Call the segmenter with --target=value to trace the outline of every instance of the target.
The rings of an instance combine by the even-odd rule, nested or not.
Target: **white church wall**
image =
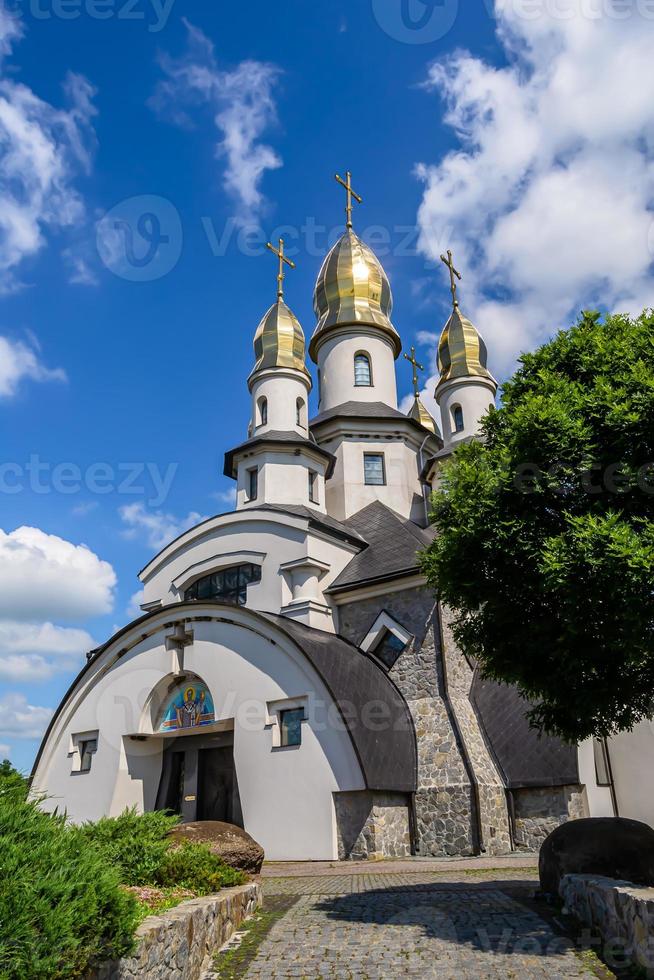
[[[588,809],[590,817],[614,817],[614,811],[610,787],[597,785],[593,745],[593,739],[587,739],[578,746],[579,779],[581,784],[585,785],[588,804]]]
[[[169,604],[183,599],[185,589],[198,578],[224,567],[249,562],[262,566],[261,581],[248,586],[247,607],[278,614],[293,598],[293,575],[284,571],[284,567],[309,557],[321,564],[316,593],[312,598],[327,604],[323,594],[358,550],[354,547],[317,531],[306,531],[306,521],[287,515],[275,515],[274,519],[266,512],[247,511],[213,519],[189,531],[175,545],[166,549],[144,569],[141,579],[144,584],[144,604],[154,603]],[[335,629],[332,617],[323,613],[318,617],[321,629],[331,631]],[[310,625],[316,625],[316,617],[309,612]]]
[[[275,451],[260,451],[241,460],[238,465],[237,490],[237,509],[251,508],[267,503],[282,505],[290,504],[310,507],[325,512],[325,461],[317,457],[309,457],[294,450],[285,452]],[[258,470],[258,490],[256,499],[250,500],[248,496],[249,488],[249,471],[255,466]],[[309,494],[309,474],[310,470],[318,475],[315,490],[315,500],[311,501]]]
[[[441,413],[442,432],[445,445],[456,444],[462,440],[479,434],[481,419],[495,403],[495,393],[491,383],[478,378],[461,378],[445,383],[436,395]],[[461,432],[454,432],[453,408],[458,405],[462,408],[464,426]]]
[[[332,700],[321,679],[291,641],[244,610],[231,609],[224,615],[233,622],[196,622],[191,624],[195,634],[194,644],[184,651],[184,669],[197,675],[210,687],[218,721],[229,723],[233,718],[235,765],[245,828],[264,848],[269,860],[335,859],[337,855],[333,792],[365,788],[351,740],[341,725],[330,723],[326,712]],[[93,664],[56,721],[35,775],[33,792],[46,794],[45,809],[66,809],[74,823],[117,813],[134,804],[140,809],[153,807],[161,773],[162,748],[166,740],[158,735],[136,742],[126,736],[151,733],[148,700],[151,690],[170,674],[173,655],[164,648],[169,612],[154,623],[155,633],[117,659],[118,649],[130,644],[130,636],[123,636]],[[305,698],[308,718],[302,728],[302,745],[291,748],[274,748],[270,712],[280,700]],[[71,774],[70,740],[77,731],[98,730],[98,746],[89,772]],[[215,615],[215,611],[198,603],[197,615]]]
[[[645,720],[636,725],[630,732],[623,732],[608,740],[608,748],[614,780],[619,813],[622,816],[645,822],[654,827],[654,720]]]
[[[378,431],[370,437],[356,436],[341,438],[325,446],[333,452],[337,460],[333,476],[326,486],[328,512],[339,520],[346,519],[377,499],[402,516],[416,518],[416,508],[422,509],[422,491],[418,472],[417,451],[400,437],[381,436]],[[367,485],[364,481],[364,457],[366,453],[383,454],[386,485]]]
[[[318,353],[318,363],[320,374],[319,411],[324,412],[349,401],[380,402],[397,409],[397,389],[394,352],[391,342],[380,332],[353,325],[351,335],[346,331],[332,333],[321,346]],[[368,354],[371,362],[372,386],[356,386],[354,375],[354,356],[360,352]]]
[[[277,368],[259,374],[252,387],[252,436],[262,435],[272,431],[279,432],[295,432],[306,437],[308,424],[307,417],[308,392],[310,385],[309,379],[294,371]],[[261,398],[266,400],[267,423],[263,424],[261,418]],[[299,413],[300,424],[298,424],[298,400],[301,404]]]

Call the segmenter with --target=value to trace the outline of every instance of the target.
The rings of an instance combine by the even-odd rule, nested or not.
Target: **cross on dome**
[[[346,191],[346,228],[352,229],[352,197],[359,203],[362,203],[362,199],[353,189],[351,185],[351,172],[346,170],[346,180],[342,179],[339,174],[335,174],[335,179]]]
[[[275,248],[270,242],[266,242],[266,247],[275,255],[278,257],[279,265],[277,280],[278,285],[277,294],[279,300],[283,300],[283,282],[285,277],[284,270],[284,263],[293,269],[297,267],[294,262],[284,255],[284,241],[280,236],[279,241],[279,248]]]

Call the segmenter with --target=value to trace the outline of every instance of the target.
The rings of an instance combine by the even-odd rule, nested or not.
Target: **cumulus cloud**
[[[261,137],[278,121],[273,93],[282,71],[275,65],[254,60],[242,61],[231,71],[222,69],[217,65],[213,44],[200,30],[184,19],[187,30],[187,50],[178,60],[165,54],[160,57],[160,65],[165,76],[159,83],[150,104],[154,109],[171,117],[177,125],[192,126],[191,107],[203,106],[213,112],[213,121],[220,134],[216,149],[216,157],[224,162],[224,186],[236,199],[239,205],[239,218],[245,222],[253,220],[261,210],[265,202],[260,186],[267,171],[281,167],[282,161],[273,148],[261,141]]]
[[[53,714],[53,709],[45,707],[39,707],[29,704],[25,696],[17,693],[8,693],[0,702],[0,735],[16,739],[28,739],[41,738]]]
[[[143,611],[141,608],[141,604],[144,600],[144,590],[139,590],[131,596],[127,609],[127,614],[130,620],[136,619],[143,615]]]
[[[9,759],[11,754],[11,750],[9,744],[2,743],[0,746],[0,761],[2,760]]]
[[[65,371],[60,368],[50,369],[43,364],[38,346],[33,339],[29,343],[0,336],[0,399],[6,399],[15,396],[22,382],[26,380],[38,382],[56,381],[64,383],[67,379]]]
[[[565,16],[557,15],[552,4],[525,5],[512,0],[495,0],[498,37],[509,63],[499,69],[462,50],[430,66],[426,86],[445,100],[445,123],[454,130],[459,144],[437,164],[420,163],[416,171],[425,188],[418,214],[421,250],[435,261],[444,247],[451,247],[463,276],[461,304],[485,336],[495,371],[506,374],[520,351],[531,348],[574,319],[580,309],[601,306],[633,313],[654,302],[650,278],[654,249],[652,201],[654,197],[654,122],[649,95],[654,85],[654,21],[638,13],[639,5],[632,5],[628,16],[617,17],[611,2],[593,7],[582,0],[568,0]]]
[[[94,143],[94,135],[91,121],[96,111],[93,105],[94,89],[83,76],[68,73],[63,85],[66,107],[58,108],[41,99],[26,85],[16,82],[0,62],[0,293],[11,292],[21,285],[16,276],[16,268],[23,259],[38,252],[43,245],[45,231],[74,226],[84,220],[84,205],[74,185],[75,178],[90,170],[90,156]],[[3,10],[0,14],[0,57],[7,58],[23,32],[20,22]]]
[[[0,529],[0,619],[12,621],[42,622],[52,619],[60,621],[81,620],[112,611],[116,576],[111,565],[101,559],[84,544],[77,545],[33,527],[21,527],[8,534]]]
[[[235,486],[223,491],[216,491],[210,494],[211,497],[221,504],[234,508],[236,504],[237,494],[236,486]]]
[[[180,518],[160,510],[154,511],[148,511],[140,501],[120,508],[119,512],[122,519],[127,526],[123,532],[123,536],[129,539],[144,537],[150,547],[160,550],[186,530],[206,519],[203,515],[192,511],[185,517]]]
[[[9,620],[0,620],[0,677],[14,681],[25,680],[45,680],[57,673],[79,669],[84,662],[84,654],[97,645],[90,634],[82,629],[58,627],[49,622],[39,623],[28,623]]]

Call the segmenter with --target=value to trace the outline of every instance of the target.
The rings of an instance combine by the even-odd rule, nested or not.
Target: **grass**
[[[298,900],[298,896],[286,895],[267,896],[265,906],[258,909],[251,918],[245,921],[239,929],[242,937],[238,945],[228,946],[216,955],[213,966],[215,973],[220,980],[238,980],[246,975],[250,965],[256,956],[261,944],[278,920],[283,917]]]

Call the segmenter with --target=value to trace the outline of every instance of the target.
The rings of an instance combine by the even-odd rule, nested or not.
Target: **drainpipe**
[[[619,811],[617,797],[609,749],[608,741],[605,737],[603,740],[602,738],[605,755],[607,765],[608,775],[610,783],[610,793],[615,817],[619,817]]]
[[[425,515],[425,527],[429,527],[429,521],[428,502],[425,484],[421,480],[421,485]],[[419,474],[422,474],[424,464],[423,451],[427,441],[431,438],[431,434],[428,434],[424,439],[419,449]]]

